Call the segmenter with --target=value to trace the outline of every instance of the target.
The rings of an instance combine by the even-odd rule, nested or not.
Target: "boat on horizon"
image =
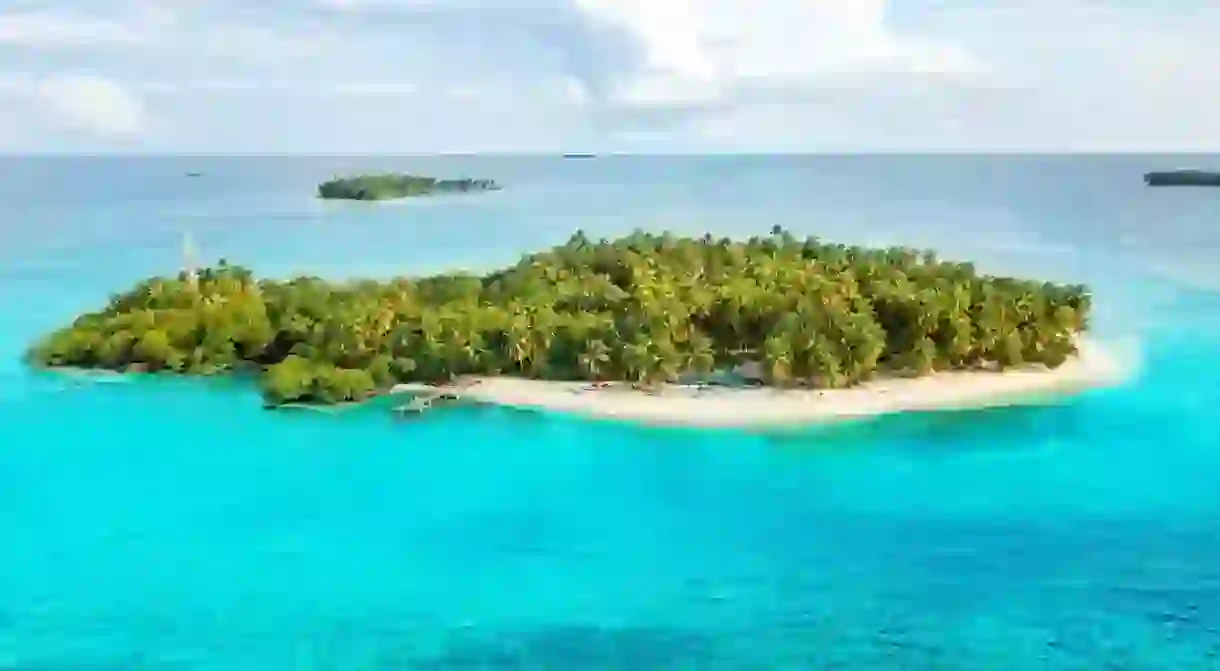
[[[563,159],[592,159],[596,158],[596,154],[592,153],[582,153],[576,152],[574,153],[567,153],[563,154]]]

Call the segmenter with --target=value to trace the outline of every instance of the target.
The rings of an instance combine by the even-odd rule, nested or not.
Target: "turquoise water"
[[[597,159],[0,159],[0,595],[0,669],[1106,669],[1220,669],[1220,360],[1220,191],[1143,189],[1144,170],[1200,162],[1199,157],[676,157]],[[1096,286],[1098,334],[1135,368],[1130,382],[1051,407],[899,417],[778,436],[654,430],[497,409],[461,410],[406,424],[374,406],[336,416],[261,411],[254,391],[237,382],[83,380],[26,371],[17,358],[28,340],[144,274],[174,271],[183,230],[189,230],[204,253],[280,275],[299,268],[336,276],[497,264],[582,228],[596,235],[666,227],[679,232],[762,233],[775,224],[844,241],[927,244],[1007,270],[1089,282]],[[500,193],[382,207],[319,204],[308,196],[315,183],[335,173],[381,166],[493,178],[510,187]]]

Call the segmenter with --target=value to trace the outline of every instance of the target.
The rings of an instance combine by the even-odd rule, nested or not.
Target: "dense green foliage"
[[[337,178],[321,183],[318,188],[319,197],[325,199],[340,199],[372,201],[431,195],[442,193],[462,193],[476,191],[498,190],[498,186],[493,180],[468,178],[447,180],[404,174],[372,174],[345,178]]]
[[[255,281],[247,270],[223,264],[200,273],[196,282],[187,277],[150,279],[43,340],[31,350],[32,359],[46,365],[209,373],[249,366],[265,368],[264,387],[268,403],[357,401],[400,381],[442,381],[461,374],[502,374],[554,379],[669,381],[685,371],[705,372],[751,359],[760,361],[770,384],[845,387],[879,374],[923,374],[936,370],[1043,363],[1054,368],[1075,351],[1074,334],[1086,328],[1091,298],[1086,288],[978,275],[971,264],[939,262],[933,253],[901,248],[874,250],[796,239],[776,228],[771,235],[740,242],[637,233],[619,240],[592,242],[579,232],[565,244],[485,276],[443,275],[422,278],[336,283],[314,278]]]
[[[1146,173],[1144,178],[1147,185],[1152,186],[1207,186],[1220,187],[1220,172],[1212,171],[1186,169],[1186,170],[1163,171]]]

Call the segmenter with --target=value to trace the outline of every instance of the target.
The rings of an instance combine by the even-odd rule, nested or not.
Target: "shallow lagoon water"
[[[1214,190],[1144,190],[1144,170],[1192,162],[1180,157],[615,157],[577,162],[549,159],[0,159],[0,421],[0,669],[353,669],[822,669],[1204,669],[1220,667],[1220,388],[1220,292],[1220,198]],[[341,413],[263,412],[252,389],[238,381],[71,377],[27,372],[18,358],[28,340],[148,273],[174,271],[184,229],[205,253],[276,275],[304,269],[338,277],[502,263],[581,228],[595,235],[665,227],[688,233],[764,234],[773,224],[842,241],[928,244],[996,269],[1090,282],[1097,292],[1097,330],[1135,369],[1130,382],[1046,407],[902,416],[772,435],[643,428],[493,408],[462,409],[404,423],[375,407]],[[505,192],[382,207],[317,204],[308,194],[321,178],[372,165],[496,178]]]

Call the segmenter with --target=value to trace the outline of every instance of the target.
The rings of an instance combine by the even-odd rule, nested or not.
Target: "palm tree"
[[[764,370],[770,383],[778,385],[785,384],[791,380],[792,366],[792,355],[790,342],[781,335],[774,335],[766,339],[764,346]]]
[[[508,349],[506,353],[508,359],[516,369],[525,371],[530,369],[535,355],[534,340],[531,334],[531,327],[528,314],[518,312],[511,315],[506,334],[505,342]]]
[[[693,373],[706,374],[713,372],[716,368],[716,356],[713,340],[698,330],[692,332],[689,344],[689,350],[687,366]]]
[[[686,358],[679,351],[669,334],[653,335],[651,342],[650,352],[653,359],[654,373],[657,377],[670,382],[676,381],[680,373]]]
[[[579,365],[582,372],[587,378],[594,380],[600,380],[607,371],[611,362],[611,352],[609,346],[600,339],[593,339],[585,342],[585,347],[579,356]]]
[[[654,359],[651,349],[651,343],[645,335],[637,334],[623,349],[623,358],[622,365],[629,379],[639,382],[649,378],[653,372]]]

